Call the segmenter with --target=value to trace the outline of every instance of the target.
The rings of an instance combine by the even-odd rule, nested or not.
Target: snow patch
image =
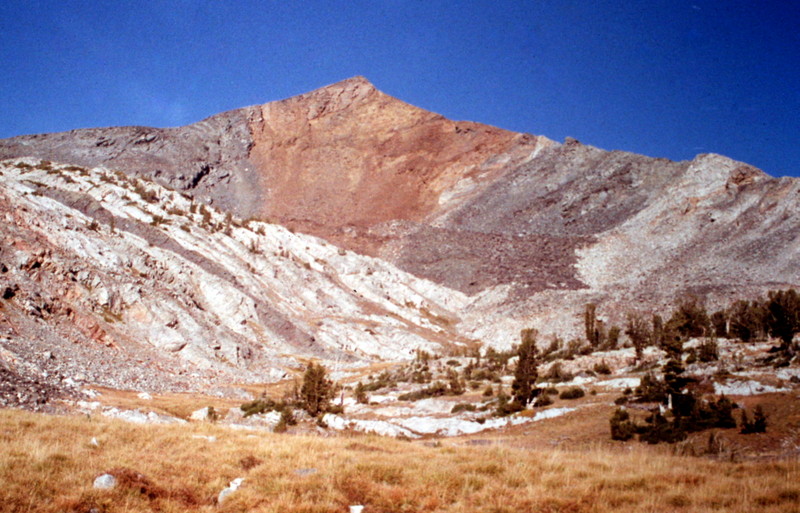
[[[778,388],[763,384],[759,382],[751,380],[744,381],[732,380],[725,383],[714,383],[714,390],[716,394],[720,394],[739,396],[749,396],[770,393],[787,392],[791,390],[787,388]]]
[[[483,431],[559,417],[576,409],[574,408],[552,408],[547,410],[540,411],[532,416],[514,416],[489,419],[482,423],[475,421],[449,417],[418,416],[393,418],[391,421],[377,420],[348,419],[338,415],[326,414],[323,419],[330,429],[341,430],[348,429],[387,436],[404,436],[410,438],[417,438],[421,435],[434,435],[450,437],[477,433]]]
[[[596,384],[607,388],[622,389],[629,388],[634,389],[640,385],[641,379],[639,378],[618,378],[599,382]]]

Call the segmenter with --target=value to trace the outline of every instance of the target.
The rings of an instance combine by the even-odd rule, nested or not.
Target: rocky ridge
[[[302,359],[316,357],[337,365],[382,359],[405,359],[417,349],[441,351],[453,344],[468,344],[471,340],[454,329],[468,297],[406,273],[381,260],[349,252],[311,236],[293,233],[282,226],[234,218],[157,185],[102,168],[91,169],[28,159],[0,163],[0,210],[2,217],[0,263],[0,325],[5,362],[16,374],[42,374],[59,384],[76,385],[83,382],[156,390],[198,388],[211,383],[261,382],[282,377],[286,369],[297,368]]]

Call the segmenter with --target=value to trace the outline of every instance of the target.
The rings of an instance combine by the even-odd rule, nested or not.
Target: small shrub
[[[762,407],[759,405],[755,408],[752,421],[751,422],[748,416],[746,410],[742,409],[741,422],[741,428],[740,432],[743,434],[747,434],[762,433],[766,432],[767,424],[767,419]]]
[[[149,203],[154,203],[158,201],[158,195],[154,190],[148,189],[140,182],[138,180],[134,185],[134,192],[138,194],[141,198],[143,200]]]
[[[603,375],[609,375],[611,374],[611,370],[607,363],[603,359],[602,361],[594,365],[593,370],[595,373]]]
[[[584,397],[585,393],[583,389],[579,387],[572,387],[563,391],[559,394],[559,398],[567,400],[576,399]]]
[[[444,382],[438,381],[429,386],[419,390],[400,395],[397,400],[406,401],[415,401],[427,398],[443,396],[447,394],[448,390],[448,387]]]
[[[208,406],[207,420],[213,423],[217,422],[219,419],[219,414],[215,409],[213,406]]]
[[[525,406],[518,401],[514,400],[509,402],[507,394],[502,393],[498,395],[498,403],[495,412],[495,416],[505,416],[524,410]]]
[[[719,359],[719,354],[718,345],[715,339],[709,339],[705,340],[698,348],[697,358],[702,362],[708,362],[715,361]]]
[[[326,411],[327,413],[336,414],[343,414],[344,412],[344,405],[342,404],[331,404],[327,407]]]
[[[556,383],[561,382],[569,381],[573,379],[574,375],[564,370],[563,369],[560,362],[554,362],[548,370],[542,377],[545,381],[556,382]]]
[[[356,386],[354,394],[356,399],[357,403],[362,404],[368,404],[368,397],[363,384],[360,380]]]
[[[611,417],[610,422],[611,436],[612,440],[626,441],[632,438],[636,432],[636,428],[634,424],[630,419],[629,413],[624,408],[618,408]]]
[[[553,404],[553,400],[549,394],[542,393],[536,398],[534,402],[534,406],[541,407],[548,406]]]
[[[287,431],[288,427],[297,423],[291,408],[286,406],[281,409],[281,416],[273,431],[277,433],[282,433]]]
[[[636,428],[640,433],[639,440],[651,444],[657,444],[661,442],[671,443],[675,443],[686,439],[686,433],[678,423],[670,422],[665,418],[660,413],[656,412],[647,419],[648,425]]]
[[[239,461],[239,465],[243,470],[248,471],[262,464],[263,460],[251,455],[250,455],[243,458]]]
[[[476,405],[469,403],[459,403],[454,405],[451,411],[452,415],[460,412],[465,411],[473,412],[477,410]]]
[[[490,381],[494,382],[495,380],[499,378],[495,372],[484,369],[478,369],[471,372],[471,379],[482,381]]]
[[[244,417],[248,417],[252,415],[259,414],[280,409],[283,406],[269,398],[263,397],[254,401],[242,404],[240,408],[244,413]]]

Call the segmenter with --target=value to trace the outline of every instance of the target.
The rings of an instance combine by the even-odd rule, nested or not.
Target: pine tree
[[[741,424],[741,428],[740,433],[745,434],[762,433],[766,432],[767,424],[767,419],[762,407],[759,404],[754,411],[753,421],[751,422],[747,414],[746,410],[742,409]]]
[[[692,296],[688,296],[681,299],[676,309],[667,323],[667,328],[676,331],[680,336],[682,340],[711,335],[713,332],[710,320],[704,305],[699,298]]]
[[[757,405],[754,411],[754,416],[752,432],[755,433],[762,433],[766,432],[767,425],[767,421],[766,416],[761,405]]]
[[[590,303],[585,306],[584,319],[586,340],[590,345],[595,346],[597,341],[596,318],[596,304]]]
[[[643,355],[643,350],[651,335],[648,324],[644,317],[639,312],[629,312],[627,316],[627,323],[625,331],[626,334],[630,339],[635,348],[637,360],[641,359]]]
[[[368,404],[368,397],[365,390],[363,383],[359,381],[355,389],[355,398],[358,404]]]
[[[327,410],[331,399],[333,395],[333,386],[331,381],[326,378],[326,371],[323,366],[311,362],[305,372],[302,386],[300,390],[300,397],[303,407],[310,415],[315,417]]]
[[[518,349],[518,360],[512,385],[512,393],[515,401],[524,407],[534,398],[534,389],[535,383],[538,377],[538,369],[536,338],[537,332],[533,329],[524,329],[520,331],[521,343]]]
[[[763,337],[765,333],[766,313],[764,305],[761,301],[755,301],[737,300],[730,308],[730,327],[729,331],[731,336],[746,342]]]
[[[788,350],[796,333],[800,332],[800,296],[794,289],[782,290],[770,292],[766,307],[768,313],[767,318],[767,322],[770,334],[771,335],[780,339],[782,343],[781,349]]]

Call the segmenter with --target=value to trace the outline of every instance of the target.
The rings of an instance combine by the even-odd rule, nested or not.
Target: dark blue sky
[[[776,176],[800,174],[800,2],[790,1],[546,1],[412,1],[388,0],[236,2],[232,1],[67,1],[3,0],[0,11],[0,137],[110,125],[174,126],[193,122],[222,111],[292,96],[356,75],[364,75],[385,93],[453,119],[476,121],[562,140],[566,135],[605,149],[619,149],[677,160],[691,159],[697,153],[715,152],[750,163]]]

